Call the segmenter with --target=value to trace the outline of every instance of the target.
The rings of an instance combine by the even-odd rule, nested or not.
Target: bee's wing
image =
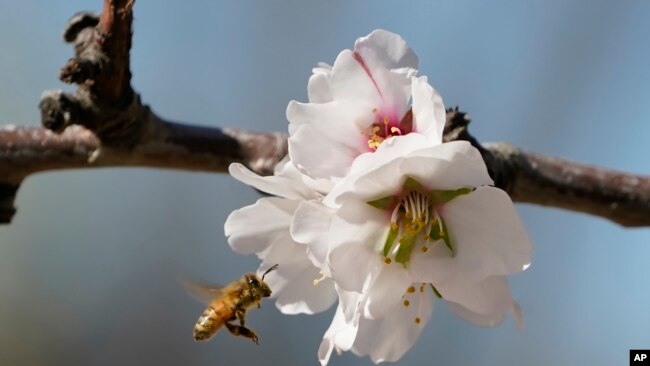
[[[223,290],[223,286],[213,284],[205,281],[201,281],[193,279],[181,279],[179,280],[184,287],[186,291],[196,299],[202,303],[208,305],[215,299],[220,296]]]

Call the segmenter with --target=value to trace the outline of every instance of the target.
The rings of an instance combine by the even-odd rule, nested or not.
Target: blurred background
[[[306,81],[317,61],[333,62],[337,54],[377,27],[400,33],[420,56],[420,70],[441,93],[447,106],[458,105],[473,116],[472,132],[481,141],[506,141],[533,151],[646,175],[650,174],[650,111],[647,107],[650,94],[650,1],[379,1],[137,1],[132,56],[133,86],[160,116],[190,123],[268,131],[286,131],[285,107],[290,99],[306,100]],[[249,315],[248,322],[261,338],[261,345],[220,332],[210,343],[198,344],[192,340],[192,326],[204,307],[186,294],[176,279],[186,276],[226,283],[257,267],[257,258],[237,255],[225,244],[223,221],[232,210],[254,203],[259,194],[226,175],[132,168],[54,172],[28,177],[17,196],[18,212],[10,226],[0,227],[0,365],[317,365],[316,351],[334,311],[314,316],[287,316],[278,312],[271,301]],[[519,211],[536,245],[531,269],[511,278],[512,292],[524,311],[526,327],[518,332],[511,317],[497,328],[476,328],[457,318],[441,303],[420,340],[399,365],[627,365],[629,348],[650,348],[650,229],[625,229],[603,219],[551,208],[518,204]],[[38,125],[38,100],[44,89],[67,88],[57,80],[58,70],[73,53],[60,36],[67,19],[80,10],[101,10],[101,0],[21,0],[0,3],[0,124]],[[350,354],[332,358],[330,365],[371,365],[370,361]]]

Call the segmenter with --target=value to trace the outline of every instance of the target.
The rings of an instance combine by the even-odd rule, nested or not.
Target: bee
[[[195,324],[193,334],[195,341],[205,341],[209,339],[223,326],[233,335],[246,337],[259,345],[259,340],[255,332],[245,326],[246,310],[256,304],[259,309],[262,298],[269,297],[272,292],[270,288],[264,281],[265,276],[270,272],[278,268],[278,263],[267,270],[260,279],[255,273],[250,273],[224,287],[211,286],[203,284],[185,283],[188,291],[208,306],[200,316]],[[239,319],[239,325],[231,323]]]

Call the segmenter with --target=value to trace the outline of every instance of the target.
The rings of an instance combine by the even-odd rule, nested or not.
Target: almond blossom
[[[375,362],[397,360],[413,345],[432,311],[433,298],[444,299],[458,315],[477,325],[492,326],[500,323],[508,311],[514,311],[518,319],[517,305],[512,300],[505,276],[521,271],[529,266],[532,245],[506,193],[494,187],[479,152],[467,142],[461,141],[432,145],[421,135],[413,134],[385,141],[374,153],[355,158],[348,174],[333,187],[320,203],[301,203],[291,225],[293,238],[312,247],[327,248],[321,261],[329,267],[329,273],[340,290],[359,294],[356,302],[345,304],[339,290],[339,309],[357,316],[335,319],[325,340],[326,349],[351,350],[360,354],[369,354]],[[355,329],[358,336],[352,344],[337,344],[336,335],[340,332],[351,333]],[[315,226],[306,220],[318,218],[330,226],[320,225],[321,233],[311,233],[311,241],[306,243],[304,230],[313,231]],[[369,340],[362,337],[365,333],[373,335]],[[319,204],[329,208],[317,209]],[[410,336],[394,336],[403,333]]]
[[[530,264],[532,245],[508,195],[494,186],[479,151],[466,141],[441,142],[446,112],[441,98],[423,76],[417,77],[418,58],[401,36],[382,30],[376,30],[355,42],[354,49],[341,52],[332,66],[319,63],[308,82],[309,103],[290,102],[286,110],[289,123],[289,160],[280,164],[273,176],[260,177],[239,164],[231,165],[230,172],[235,178],[273,196],[262,198],[254,204],[232,212],[224,226],[229,243],[236,252],[257,255],[262,261],[260,268],[280,264],[277,274],[268,280],[279,309],[288,314],[320,312],[339,300],[334,319],[325,334],[318,353],[321,364],[326,365],[333,351],[350,351],[378,362],[397,361],[415,344],[433,313],[434,302],[444,302],[460,317],[481,327],[500,324],[509,311],[521,325],[521,313],[510,293],[506,277],[526,269]]]
[[[416,77],[418,62],[417,56],[400,36],[384,30],[375,30],[367,36],[357,39],[353,50],[344,50],[338,56],[332,67],[322,64],[315,68],[308,84],[309,103],[290,102],[287,109],[287,118],[289,122],[289,153],[291,160],[300,171],[314,178],[338,179],[344,176],[355,158],[365,153],[374,152],[383,141],[392,137],[415,133],[421,134],[440,144],[445,118],[445,110],[440,97],[428,83],[426,77]]]

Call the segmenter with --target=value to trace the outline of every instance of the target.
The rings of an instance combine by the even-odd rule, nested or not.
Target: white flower
[[[349,351],[370,357],[373,362],[396,361],[415,344],[432,314],[435,299],[446,302],[458,316],[476,325],[491,326],[499,324],[510,310],[521,325],[521,313],[509,290],[506,276],[525,270],[529,266],[532,245],[506,193],[494,187],[480,153],[466,141],[442,143],[445,112],[442,100],[424,77],[417,77],[417,57],[400,36],[383,30],[377,30],[356,41],[354,49],[341,52],[332,67],[322,63],[314,69],[308,84],[309,103],[291,102],[287,108],[289,124],[289,161],[281,164],[273,176],[260,177],[238,164],[231,165],[230,172],[237,179],[271,195],[232,213],[224,226],[232,249],[245,254],[255,254],[263,260],[260,269],[279,263],[279,270],[267,278],[278,307],[283,313],[314,313],[326,309],[338,298],[338,308],[319,350],[319,359],[323,365],[328,362],[332,351]]]
[[[532,245],[506,193],[494,187],[479,152],[468,143],[459,141],[432,146],[426,138],[417,134],[411,134],[382,143],[375,153],[362,155],[355,159],[349,172],[322,201],[328,209],[317,209],[319,203],[303,204],[297,209],[302,213],[293,217],[292,230],[293,238],[327,253],[318,260],[329,266],[329,273],[341,290],[360,294],[355,310],[361,319],[356,326],[349,318],[347,326],[341,326],[339,317],[330,330],[329,340],[341,329],[358,326],[358,333],[352,350],[360,354],[369,354],[374,361],[396,360],[413,345],[432,309],[432,297],[437,295],[451,304],[453,310],[465,319],[479,325],[488,326],[499,324],[506,312],[517,309],[510,295],[505,276],[524,270],[529,264]],[[315,225],[306,223],[304,217],[317,218],[329,223],[328,229],[318,233],[311,233],[311,242],[304,241],[304,230],[314,230]],[[364,332],[375,335],[363,341]],[[398,339],[392,333],[410,334]],[[330,219],[325,218],[328,210],[335,216]],[[384,337],[392,338],[393,342],[383,341]],[[331,341],[338,349],[346,349]],[[412,304],[419,304],[416,311]]]
[[[383,30],[375,30],[366,37],[359,38],[355,43],[354,50],[345,50],[340,53],[332,67],[322,64],[314,69],[308,85],[310,103],[290,102],[287,109],[287,117],[289,121],[289,154],[293,163],[304,173],[314,178],[323,178],[335,181],[344,176],[355,158],[362,154],[375,151],[380,144],[391,137],[416,133],[424,135],[434,144],[441,143],[445,112],[441,98],[428,83],[426,77],[416,77],[418,60],[415,54],[400,36]],[[412,99],[412,106],[407,105]]]
[[[228,217],[224,227],[230,246],[240,254],[256,254],[262,261],[258,271],[279,263],[279,268],[264,280],[273,289],[272,297],[276,298],[276,305],[281,312],[288,314],[306,313],[310,314],[322,311],[328,308],[335,302],[337,297],[331,279],[324,278],[318,287],[314,287],[314,278],[320,277],[320,268],[316,267],[310,259],[309,248],[294,241],[290,234],[290,224],[295,210],[301,202],[309,200],[319,200],[324,192],[330,189],[327,182],[319,182],[305,177],[297,171],[290,162],[279,164],[274,175],[263,177],[257,175],[240,164],[231,164],[229,171],[233,177],[257,189],[276,196],[261,198],[255,204],[233,211]]]

